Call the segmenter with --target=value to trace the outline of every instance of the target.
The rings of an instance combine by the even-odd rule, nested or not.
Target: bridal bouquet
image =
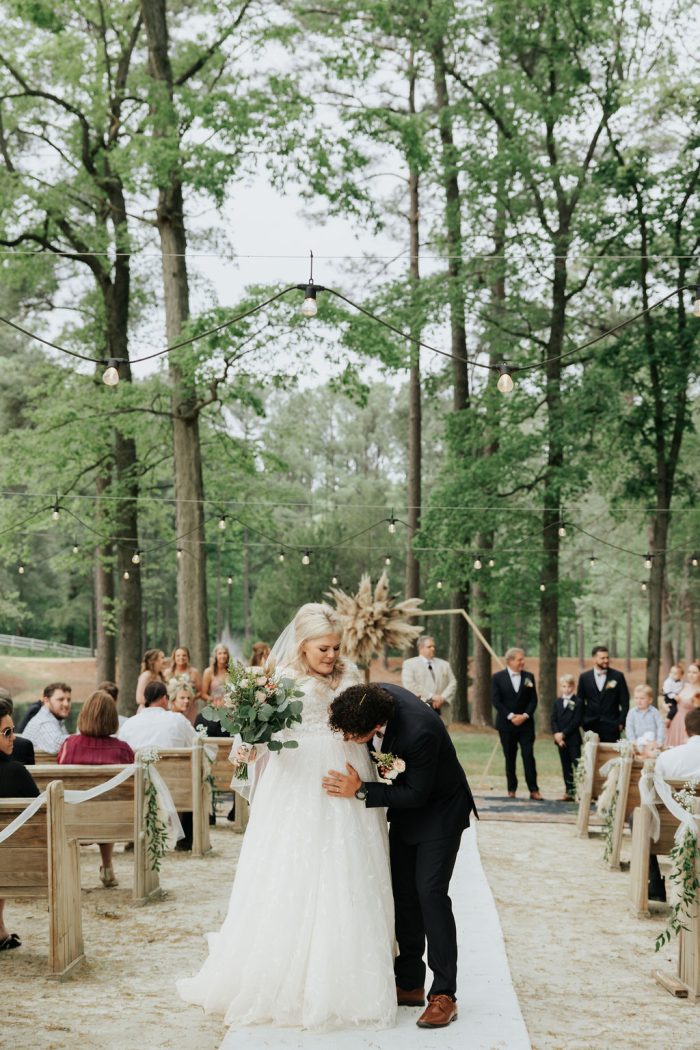
[[[297,689],[295,680],[278,675],[273,663],[269,662],[261,667],[246,667],[236,663],[231,669],[221,697],[201,711],[204,718],[218,721],[232,735],[240,735],[244,748],[251,749],[256,745],[265,743],[270,751],[279,751],[283,748],[298,748],[298,742],[294,740],[283,741],[272,739],[275,734],[301,722],[303,703],[299,698],[304,694]],[[239,780],[247,780],[247,764],[242,764],[237,768],[236,775]]]

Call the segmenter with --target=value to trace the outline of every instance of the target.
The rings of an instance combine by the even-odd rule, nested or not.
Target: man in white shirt
[[[402,686],[438,711],[445,723],[449,725],[452,720],[452,710],[451,703],[456,691],[456,679],[448,662],[435,657],[435,642],[431,636],[421,636],[417,642],[418,656],[404,661],[402,668]]]
[[[68,733],[64,723],[70,712],[71,706],[71,694],[62,683],[52,683],[44,688],[42,698],[42,706],[38,713],[29,721],[24,730],[22,736],[31,741],[36,751],[42,751],[53,755],[57,754]]]
[[[516,770],[517,751],[520,747],[525,776],[531,799],[539,801],[543,799],[538,787],[536,764],[534,754],[535,732],[534,716],[538,701],[534,676],[525,670],[525,653],[520,647],[510,647],[505,654],[506,667],[492,676],[492,703],[497,713],[496,727],[499,733],[504,754],[508,796],[515,799],[518,785]]]
[[[670,748],[662,752],[656,760],[655,770],[666,780],[686,780],[700,776],[700,708],[694,708],[686,714],[685,725],[688,738],[687,743]]]
[[[142,711],[126,720],[117,733],[118,738],[128,743],[135,752],[138,748],[153,747],[167,749],[193,746],[197,739],[197,734],[190,722],[182,714],[168,710],[167,688],[163,682],[156,681],[148,684],[144,691],[145,705]]]

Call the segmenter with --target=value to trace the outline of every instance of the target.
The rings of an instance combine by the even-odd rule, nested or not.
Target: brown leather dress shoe
[[[543,797],[539,791],[534,791],[536,792],[530,792],[530,799],[532,800],[543,801]]]
[[[507,795],[508,795],[509,798],[515,798],[516,796],[516,792],[514,791],[508,791]]]
[[[400,988],[397,983],[396,987],[397,999],[397,1005],[402,1006],[421,1007],[425,1005],[425,991],[424,987],[408,990]]]
[[[427,1007],[417,1022],[417,1026],[424,1028],[436,1028],[445,1027],[457,1019],[458,1013],[457,1003],[448,995],[441,994],[428,996],[429,1003]]]

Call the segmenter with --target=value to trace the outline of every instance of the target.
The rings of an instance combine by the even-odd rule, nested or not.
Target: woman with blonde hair
[[[65,738],[57,757],[58,764],[102,765],[129,764],[134,761],[134,753],[129,745],[115,736],[119,727],[117,708],[111,695],[103,689],[92,693],[81,709],[77,724],[78,732]],[[112,863],[114,843],[98,843],[101,855],[100,879],[106,888],[116,886],[118,881],[114,873]]]
[[[694,662],[689,664],[685,672],[683,685],[681,689],[676,695],[676,713],[670,724],[666,738],[666,747],[671,747],[686,743],[688,738],[685,726],[685,717],[694,706],[694,699],[700,688],[700,667]]]
[[[326,795],[320,782],[330,769],[355,768],[364,782],[377,777],[367,748],[332,732],[328,723],[330,703],[338,693],[360,681],[357,670],[341,658],[342,629],[334,609],[316,602],[301,607],[270,653],[282,675],[295,678],[303,696],[302,724],[284,734],[297,740],[298,747],[272,754],[259,784],[236,871],[227,916],[219,934],[212,938],[209,956],[197,977],[178,981],[178,990],[184,1000],[203,1006],[206,1012],[224,1015],[226,1023],[240,1025],[262,1024],[323,1030],[350,1027],[379,1029],[395,1024],[396,990],[393,967],[394,919],[385,814],[349,799],[339,801]]]
[[[152,649],[145,652],[142,659],[139,677],[137,681],[136,694],[137,714],[145,709],[145,701],[144,690],[149,683],[155,681],[164,682],[163,670],[165,658],[164,651],[157,649]]]
[[[207,703],[218,700],[222,697],[230,666],[231,655],[227,646],[220,643],[214,649],[210,666],[204,670],[200,697]]]

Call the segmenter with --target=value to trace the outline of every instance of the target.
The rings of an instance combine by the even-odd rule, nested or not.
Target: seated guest
[[[144,692],[144,711],[127,719],[118,732],[119,739],[127,742],[134,751],[143,747],[152,747],[169,748],[190,747],[197,739],[197,734],[193,727],[183,715],[177,712],[168,710],[167,688],[163,682],[153,681],[146,686]]]
[[[551,716],[551,727],[555,743],[558,747],[565,787],[564,801],[572,801],[574,796],[574,768],[580,758],[581,748],[581,728],[583,716],[583,700],[575,695],[575,678],[571,675],[564,675],[559,680],[561,692],[554,704]]]
[[[626,717],[625,730],[627,739],[635,744],[637,751],[646,753],[649,758],[662,747],[666,736],[664,720],[657,708],[653,706],[653,690],[649,685],[641,684],[635,687],[633,697],[634,707],[630,708]]]
[[[11,704],[5,699],[0,699],[0,798],[33,798],[39,796],[39,790],[25,766],[13,757],[15,734]],[[21,941],[17,933],[10,933],[5,924],[4,917],[4,899],[0,899],[0,952],[21,946]]]
[[[28,740],[18,735],[14,736],[14,745],[12,755],[13,759],[20,762],[26,766],[35,764],[35,757],[33,744]],[[0,687],[0,699],[5,701],[9,706],[9,711],[10,715],[14,716],[14,704],[11,695],[7,689]]]
[[[679,780],[684,781],[700,777],[700,707],[691,710],[686,714],[684,728],[688,738],[686,743],[669,748],[661,753],[655,762],[655,771],[665,780]],[[651,854],[649,860],[649,874],[648,895],[650,900],[666,901],[665,885],[656,855]]]
[[[179,682],[175,679],[171,679],[167,685],[169,700],[169,710],[182,714],[191,724],[195,723],[196,714],[195,695],[195,691],[193,686],[185,682]]]
[[[118,728],[117,710],[112,698],[106,691],[96,690],[86,701],[79,715],[77,724],[78,732],[66,738],[58,754],[57,763],[64,764],[97,765],[128,764],[134,762],[134,755],[130,746],[114,736]],[[102,863],[100,867],[100,879],[105,887],[117,886],[118,882],[113,870],[112,862],[114,843],[99,843]]]
[[[105,681],[98,685],[97,689],[106,693],[111,696],[118,711],[119,689],[115,682]],[[126,716],[118,713],[118,721],[120,727],[126,720]]]
[[[25,728],[23,736],[31,741],[36,751],[43,751],[49,754],[57,754],[64,740],[68,735],[67,730],[64,723],[70,712],[71,706],[71,699],[70,690],[62,683],[51,683],[44,688],[42,699],[42,708],[34,717]]]

